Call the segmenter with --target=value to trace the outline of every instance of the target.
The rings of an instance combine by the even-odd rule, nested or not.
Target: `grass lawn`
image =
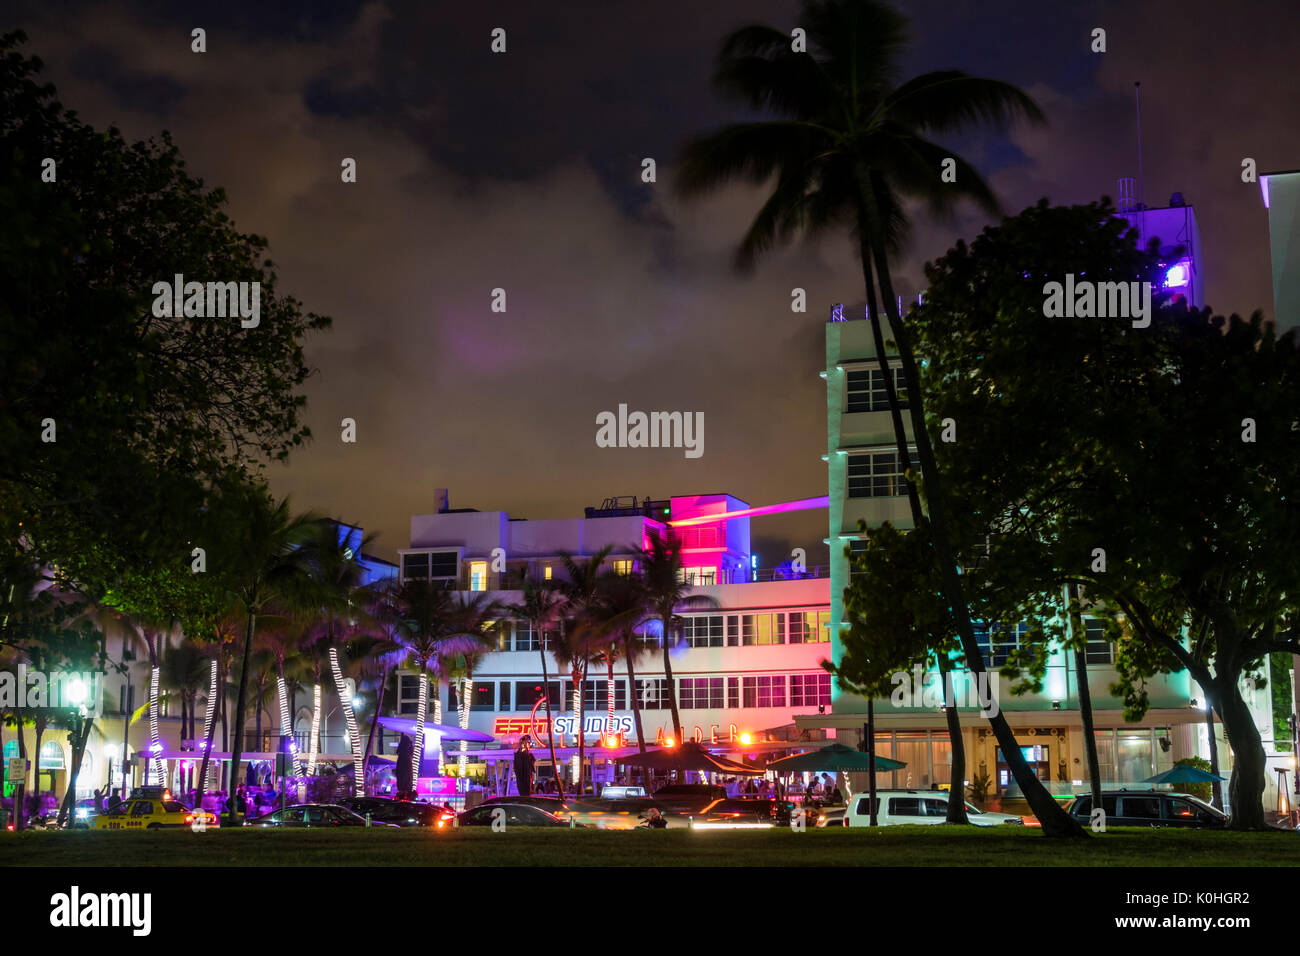
[[[1279,866],[1300,863],[1300,835],[1289,833],[1235,833],[1189,830],[1118,829],[1075,841],[1048,840],[1036,829],[929,826],[850,829],[693,832],[689,830],[629,831],[511,829],[501,834],[478,828],[439,833],[416,829],[358,829],[345,831],[229,829],[198,834],[187,831],[136,832],[66,831],[0,834],[0,866],[470,866],[1171,866]]]

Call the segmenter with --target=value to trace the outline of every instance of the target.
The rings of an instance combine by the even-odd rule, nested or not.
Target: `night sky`
[[[271,471],[272,487],[295,502],[380,532],[379,554],[407,546],[410,514],[433,511],[435,487],[450,487],[451,504],[533,518],[574,517],[606,496],[730,492],[756,505],[825,493],[824,324],[831,303],[862,301],[861,273],[846,236],[791,247],[762,260],[752,276],[730,270],[732,252],[761,199],[742,188],[684,207],[668,191],[676,151],[689,136],[741,117],[707,82],[720,38],[747,21],[791,28],[798,5],[792,0],[619,2],[443,2],[18,3],[4,29],[23,27],[64,103],[94,126],[118,125],[131,140],[171,130],[193,174],[227,189],[238,228],[268,236],[283,290],[335,320],[334,330],[309,341],[311,445]],[[1200,220],[1207,298],[1218,312],[1272,311],[1267,222],[1258,187],[1240,182],[1241,158],[1254,157],[1261,171],[1300,168],[1300,127],[1295,106],[1300,7],[1295,1],[1056,3],[920,1],[900,4],[912,17],[915,42],[905,73],[952,67],[1017,83],[1041,102],[1050,126],[950,141],[987,176],[1010,213],[1046,196],[1063,205],[1115,194],[1117,177],[1137,175],[1133,82],[1141,80],[1146,202],[1159,207],[1180,190]],[[598,449],[594,417],[618,408],[704,412],[704,456],[688,460],[680,449]],[[777,563],[793,545],[824,561],[825,511],[756,520],[754,534],[763,567]],[[921,265],[986,223],[970,208],[951,223],[917,218],[913,243],[895,278],[900,294],[922,289]],[[641,183],[641,158],[656,158],[659,183]],[[808,289],[808,313],[791,313],[790,290]],[[1108,53],[1089,52],[1092,28],[1107,29]],[[358,183],[340,183],[342,158],[357,159]],[[356,418],[358,442],[340,442],[341,418]],[[190,52],[192,28],[206,28],[208,53]],[[507,30],[507,53],[489,52],[492,28]],[[493,288],[506,289],[508,312],[490,311]]]

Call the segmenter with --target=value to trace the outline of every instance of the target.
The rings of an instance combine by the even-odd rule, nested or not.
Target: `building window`
[[[896,450],[888,450],[848,456],[848,497],[852,498],[905,496],[907,492],[904,469],[899,466],[900,459]],[[917,466],[915,449],[909,448],[910,466],[915,472]]]
[[[628,576],[632,574],[634,569],[634,563],[632,559],[618,559],[613,562],[614,572],[619,575]]]
[[[402,580],[436,580],[455,579],[458,575],[458,551],[437,551],[402,554]]]
[[[687,645],[693,647],[723,647],[724,620],[722,615],[698,615],[682,617],[682,637]]]
[[[470,563],[470,591],[483,591],[487,590],[487,561],[474,561]]]
[[[553,570],[552,566],[548,564],[544,566],[544,579],[548,581],[552,580]]]
[[[742,677],[742,706],[746,708],[759,707],[786,707],[785,677],[781,674],[772,676]]]
[[[419,674],[400,674],[398,684],[398,703],[397,712],[398,716],[415,716],[418,709],[419,681]]]
[[[690,586],[710,586],[716,583],[716,568],[693,567],[678,569],[678,577],[679,581]]]
[[[602,712],[608,710],[608,680],[602,676],[590,676],[583,682],[583,709],[585,713]],[[627,705],[626,694],[626,681],[617,679],[613,682],[615,686],[615,710],[626,709]],[[564,700],[568,708],[572,706],[574,684],[567,680],[564,685]]]
[[[1105,639],[1105,623],[1100,620],[1089,618],[1085,620],[1086,645],[1085,650],[1086,664],[1109,665],[1113,662],[1112,658],[1113,650],[1112,645]]]
[[[819,611],[792,612],[788,613],[788,644],[800,644],[829,642],[829,624],[830,614],[829,610]]]
[[[514,693],[517,711],[531,711],[532,707],[542,698],[542,685],[540,681],[517,681],[514,685]],[[562,685],[560,681],[548,681],[551,708],[558,709],[562,707],[561,696]]]
[[[538,633],[533,627],[531,621],[517,619],[514,623],[514,651],[537,651],[541,648]]]
[[[790,675],[790,706],[809,706],[826,705],[831,703],[831,695],[830,676],[827,672],[820,674]]]
[[[714,678],[683,678],[680,682],[680,695],[679,708],[684,709],[724,709],[724,680],[721,676]]]
[[[759,614],[747,614],[741,616],[741,642],[743,646],[781,644],[785,643],[785,612]]]
[[[670,703],[668,697],[668,684],[666,679],[658,678],[646,680],[639,679],[635,682],[639,708],[643,710],[657,710],[670,709]]]
[[[491,711],[495,709],[496,686],[495,682],[474,683],[471,693],[470,707],[471,711]]]
[[[990,627],[982,623],[974,623],[974,629],[977,641],[988,665],[993,668],[999,668],[1005,665],[1012,652],[1017,649],[1027,628],[1023,623],[1010,627],[1000,624],[996,624]]]
[[[732,647],[739,646],[740,640],[740,622],[739,615],[728,615],[726,626],[726,646]]]
[[[849,413],[885,411],[889,410],[888,396],[885,387],[885,380],[877,367],[872,369],[848,371],[847,376],[847,400],[845,412]],[[892,366],[894,385],[901,409],[908,408],[903,371],[901,365]]]
[[[728,708],[740,708],[740,680],[736,677],[727,677],[727,704]]]

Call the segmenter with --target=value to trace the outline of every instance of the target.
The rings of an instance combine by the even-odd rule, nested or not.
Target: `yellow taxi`
[[[175,800],[151,797],[129,799],[110,809],[105,810],[95,815],[90,828],[98,830],[137,830],[171,828],[199,828],[220,826],[216,814],[201,809],[192,810]]]

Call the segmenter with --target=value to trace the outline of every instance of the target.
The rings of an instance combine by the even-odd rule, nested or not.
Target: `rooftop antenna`
[[[1145,224],[1145,210],[1142,153],[1142,142],[1140,104],[1140,81],[1135,81],[1135,98],[1137,122],[1137,139],[1139,168],[1138,187],[1138,196],[1140,215],[1140,231],[1143,245],[1146,241]]]

